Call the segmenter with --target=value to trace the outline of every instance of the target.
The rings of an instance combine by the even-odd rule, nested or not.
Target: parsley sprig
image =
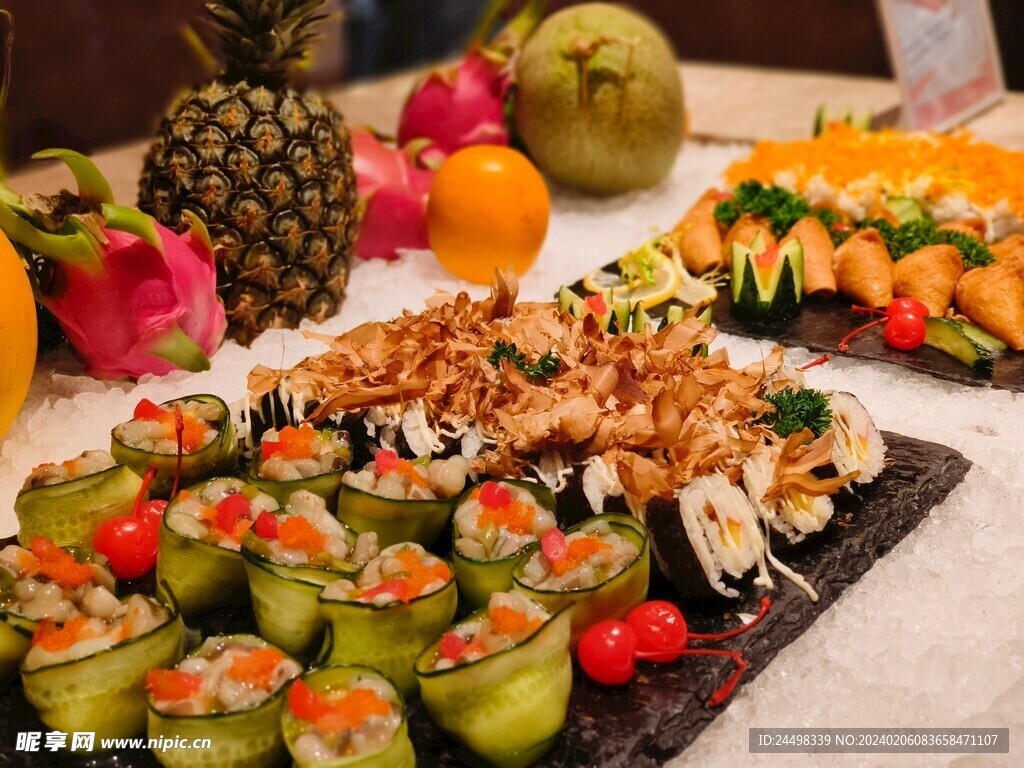
[[[818,438],[832,427],[832,413],[827,396],[823,392],[813,389],[784,389],[775,393],[765,395],[763,399],[774,408],[767,410],[757,419],[756,423],[769,425],[779,437],[785,438],[808,427]]]
[[[488,362],[496,368],[500,369],[501,361],[506,359],[527,377],[534,379],[546,379],[557,373],[561,366],[560,358],[554,352],[550,352],[540,357],[536,363],[527,364],[524,354],[519,352],[515,343],[509,344],[499,340],[495,342],[493,349],[487,358]]]
[[[934,220],[927,218],[910,221],[898,226],[885,219],[877,219],[863,222],[861,226],[876,228],[885,242],[893,260],[897,261],[909,254],[926,246],[938,244],[951,244],[960,251],[965,269],[984,266],[992,263],[994,259],[989,249],[977,239],[961,232],[940,230]]]

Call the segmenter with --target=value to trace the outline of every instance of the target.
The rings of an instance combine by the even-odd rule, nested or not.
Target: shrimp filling
[[[116,461],[106,450],[89,450],[72,459],[59,463],[44,463],[34,468],[23,484],[23,490],[65,483],[98,473],[117,466]]]
[[[345,472],[342,481],[347,486],[388,499],[401,500],[432,500],[453,498],[464,490],[469,469],[468,460],[460,456],[428,461],[400,459],[393,451],[382,449],[377,451],[374,459],[357,472]]]
[[[150,669],[146,684],[154,710],[165,714],[181,716],[198,716],[242,711],[258,706],[276,694],[284,685],[302,673],[300,665],[277,649],[252,636],[207,638],[197,651],[180,662],[172,669]]]
[[[406,603],[441,590],[451,581],[451,570],[444,561],[429,553],[420,545],[412,543],[399,543],[386,548],[376,557],[369,561],[361,573],[352,580],[340,579],[332,582],[325,587],[322,593],[323,599],[343,601],[355,601],[380,607],[394,603]]]
[[[509,557],[540,538],[546,531],[555,527],[557,522],[554,514],[538,504],[533,496],[528,490],[515,485],[490,481],[474,489],[467,500],[458,507],[454,516],[456,535],[455,549],[464,557],[479,560],[489,560]]]
[[[442,670],[473,663],[525,641],[534,634],[551,616],[544,608],[518,592],[492,593],[486,610],[455,626],[442,636],[432,665],[433,670]]]
[[[271,512],[279,509],[279,504],[274,498],[255,487],[235,478],[219,478],[204,484],[197,489],[181,491],[166,511],[166,523],[170,529],[184,536],[233,551],[240,551],[242,537],[252,526],[262,512]]]
[[[604,521],[597,521],[566,536],[564,552],[561,557],[552,562],[541,549],[532,555],[524,567],[521,579],[523,584],[533,589],[549,591],[566,591],[592,588],[609,580],[629,567],[640,555],[639,549],[632,541],[617,533]]]
[[[279,431],[271,430],[263,434],[261,445],[262,462],[258,472],[260,478],[281,482],[301,480],[333,472],[348,466],[352,457],[351,442],[347,431],[317,430],[306,423],[297,428],[288,426]]]

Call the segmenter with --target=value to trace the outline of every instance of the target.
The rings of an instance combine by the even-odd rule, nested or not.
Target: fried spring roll
[[[725,265],[731,265],[732,242],[737,242],[748,247],[760,231],[765,246],[776,245],[777,241],[766,219],[760,216],[749,214],[743,214],[733,225],[728,232],[722,244],[721,257]]]
[[[805,295],[822,296],[832,296],[836,293],[837,287],[832,265],[835,249],[828,231],[818,218],[808,216],[799,220],[781,242],[784,244],[794,239],[799,239],[803,252],[803,291]]]
[[[964,272],[963,263],[959,250],[954,246],[941,244],[923,247],[909,254],[896,263],[893,269],[894,281],[893,292],[896,297],[910,297],[922,302],[928,309],[931,317],[943,317],[951,305],[957,284]]]
[[[980,326],[1018,351],[1024,349],[1024,267],[1015,262],[1009,261],[967,271],[958,282],[955,295],[958,310],[975,324]]]
[[[860,304],[870,307],[886,307],[893,299],[893,263],[886,246],[878,231],[873,228],[866,228],[853,235],[835,251],[834,260],[836,282],[838,291]]]
[[[1024,234],[1014,234],[997,243],[989,246],[989,250],[995,258],[997,263],[1014,263],[1021,267],[1024,267]]]
[[[868,211],[867,218],[869,220],[883,219],[896,226],[900,225],[899,218],[893,213],[894,212],[877,200]]]
[[[949,222],[942,225],[938,228],[941,231],[948,231],[961,232],[984,242],[986,231],[986,226],[984,220],[979,217],[973,217],[971,218]]]
[[[682,233],[680,245],[681,256],[685,267],[691,274],[700,275],[722,265],[722,241],[714,211],[718,201],[719,191],[713,187],[704,194],[674,227],[674,231]]]

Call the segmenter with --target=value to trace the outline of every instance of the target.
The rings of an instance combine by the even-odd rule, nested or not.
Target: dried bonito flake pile
[[[484,437],[484,447],[473,461],[473,469],[500,477],[522,476],[544,453],[557,452],[579,462],[598,456],[615,469],[629,500],[642,504],[656,496],[668,497],[696,477],[720,471],[737,483],[746,457],[766,443],[780,450],[774,493],[791,486],[811,495],[832,494],[850,480],[850,476],[819,480],[810,471],[831,462],[833,431],[815,440],[809,429],[785,441],[756,419],[768,407],[761,397],[787,387],[802,388],[800,373],[784,368],[781,347],[761,362],[739,370],[730,367],[725,349],[704,357],[693,354],[694,348],[712,341],[717,333],[691,317],[657,331],[616,335],[600,330],[593,314],[580,319],[559,311],[555,303],[516,303],[517,286],[499,277],[487,300],[473,302],[466,293],[434,295],[422,313],[407,312],[392,322],[369,322],[335,338],[323,338],[331,350],[284,372],[258,366],[249,376],[249,389],[256,397],[272,392],[286,378],[289,390],[319,404],[310,417],[316,424],[333,415],[375,407],[396,409],[421,408],[429,428],[437,434],[454,434],[472,423]],[[487,360],[497,344],[514,344],[528,365],[548,354],[557,355],[560,367],[549,378],[532,378],[504,358],[497,367]]]

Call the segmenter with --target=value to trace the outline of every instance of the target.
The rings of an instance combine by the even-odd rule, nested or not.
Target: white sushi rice
[[[826,495],[814,497],[797,492],[792,492],[781,498],[766,500],[764,497],[774,480],[775,463],[778,454],[765,449],[752,455],[743,463],[743,486],[757,514],[779,532],[785,534],[793,544],[803,540],[807,534],[821,531],[832,517],[834,507],[832,499]]]
[[[882,437],[869,414],[857,398],[848,392],[827,392],[832,410],[835,439],[833,447],[833,460],[840,475],[855,471],[860,472],[852,482],[862,484],[871,482],[883,471],[885,458],[885,447]]]
[[[752,681],[736,692],[731,704],[669,768],[736,766],[833,766],[835,755],[749,754],[746,730],[752,726],[1009,726],[1011,743],[1024,744],[1024,613],[1018,609],[1024,597],[1024,449],[1019,425],[1024,423],[1024,395],[945,382],[893,365],[836,356],[830,364],[808,371],[809,385],[855,393],[881,429],[951,445],[977,464],[964,483],[913,532],[844,593],[842,598]],[[41,359],[25,406],[0,447],[0,535],[15,534],[14,497],[33,466],[109,445],[109,432],[116,422],[128,420],[141,396],[160,403],[189,393],[211,392],[230,402],[244,397],[247,373],[257,364],[286,368],[325,347],[297,331],[270,330],[247,349],[228,341],[213,358],[210,372],[144,378],[138,383],[92,381],[68,351]],[[749,152],[750,146],[688,142],[667,182],[652,189],[614,198],[593,198],[552,187],[552,219],[543,251],[533,269],[520,280],[520,297],[527,301],[549,301],[559,285],[571,283],[673,225],[707,188],[718,184],[726,166]],[[451,276],[428,254],[416,254],[394,262],[356,263],[341,312],[322,325],[304,324],[303,329],[333,335],[370,320],[390,320],[406,308],[416,309],[437,289],[486,297],[487,287],[470,285]],[[974,756],[898,755],[899,768],[1007,764],[1007,755]],[[733,366],[747,365],[766,356],[774,344],[723,335],[711,348],[728,348]],[[891,767],[893,754],[858,754],[839,761],[850,766]],[[788,353],[792,364],[804,365],[819,355],[799,348]]]

